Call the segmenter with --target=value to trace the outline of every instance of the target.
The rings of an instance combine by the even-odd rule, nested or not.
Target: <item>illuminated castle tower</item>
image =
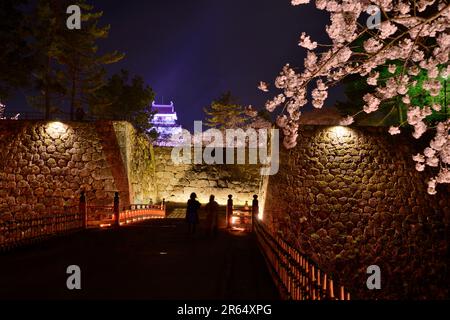
[[[157,145],[172,145],[172,140],[172,136],[181,134],[182,130],[182,126],[177,124],[177,114],[174,109],[174,105],[172,101],[169,105],[160,104],[162,105],[156,104],[153,100],[152,107],[152,111],[156,111],[152,123],[157,132],[158,132],[159,136],[156,142]]]

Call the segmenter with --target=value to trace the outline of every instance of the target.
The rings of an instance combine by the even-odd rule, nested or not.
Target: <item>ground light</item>
[[[331,128],[331,132],[333,132],[338,139],[345,136],[348,136],[350,133],[351,132],[349,128],[344,126],[335,126]]]
[[[65,133],[66,133],[67,127],[66,125],[61,122],[57,121],[52,121],[54,122],[49,122],[46,127],[46,131],[52,138],[56,138]]]

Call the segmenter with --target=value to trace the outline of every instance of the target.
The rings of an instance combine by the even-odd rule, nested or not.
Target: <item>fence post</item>
[[[259,210],[259,204],[258,197],[255,193],[255,195],[253,195],[252,208],[252,215],[251,219],[252,227],[252,231],[254,231],[254,221],[258,218]]]
[[[80,195],[79,204],[79,214],[81,215],[82,219],[82,225],[83,229],[86,229],[87,227],[87,219],[88,221],[87,212],[87,208],[86,199],[84,191],[82,191]]]
[[[335,300],[334,291],[334,287],[333,280],[331,279],[329,279],[329,283],[330,297],[331,300]]]
[[[118,192],[115,192],[114,201],[114,210],[115,226],[118,227],[120,226],[120,219],[119,194]]]
[[[227,205],[226,214],[226,227],[229,228],[230,226],[230,220],[233,213],[233,202],[232,195],[228,195]]]

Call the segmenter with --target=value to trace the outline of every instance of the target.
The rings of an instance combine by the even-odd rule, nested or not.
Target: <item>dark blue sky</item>
[[[157,94],[156,98],[157,102],[166,102],[173,101],[179,116],[180,123],[187,128],[192,128],[194,120],[201,120],[203,116],[203,108],[228,89],[244,104],[250,104],[261,109],[265,101],[273,96],[275,92],[263,93],[256,88],[260,80],[272,83],[284,64],[288,62],[295,66],[302,67],[305,51],[297,45],[302,30],[312,35],[314,39],[326,40],[324,33],[324,27],[327,22],[327,17],[312,5],[292,7],[289,0],[126,0],[97,0],[93,2],[97,9],[104,12],[103,23],[111,24],[110,37],[98,44],[102,51],[117,50],[126,53],[126,58],[108,69],[110,73],[116,72],[123,68],[129,70],[133,74],[140,74]],[[8,105],[10,109],[25,110],[17,105],[24,105],[23,99],[14,99]],[[337,97],[341,97],[340,92],[335,90],[327,104],[332,104]]]

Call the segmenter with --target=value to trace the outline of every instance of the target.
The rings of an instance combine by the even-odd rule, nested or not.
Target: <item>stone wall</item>
[[[448,274],[449,251],[448,247],[449,197],[449,188],[440,186],[438,195],[431,196],[426,193],[426,179],[431,176],[431,172],[417,172],[411,155],[423,150],[423,146],[413,144],[410,136],[389,136],[384,128],[305,127],[299,135],[297,148],[289,150],[281,150],[279,174],[269,177],[264,216],[264,222],[281,234],[292,244],[311,257],[320,267],[351,288],[354,298],[384,298],[389,299],[420,298],[448,298],[449,279]],[[381,266],[382,289],[370,291],[366,286],[366,268],[373,264]]]
[[[155,169],[156,165],[154,152],[152,144],[146,137],[138,133],[134,127],[129,122],[114,122],[113,124],[125,170],[128,180],[131,201],[136,204],[146,204],[157,199],[156,176]]]
[[[194,164],[174,164],[171,158],[172,147],[155,147],[157,188],[159,199],[165,198],[167,201],[180,202],[186,202],[192,192],[196,192],[200,202],[204,203],[208,202],[210,194],[214,194],[219,204],[225,205],[229,194],[233,195],[234,203],[238,205],[244,205],[246,200],[250,205],[253,195],[258,193],[261,181],[260,171],[259,165],[216,165]]]
[[[152,146],[151,142],[137,132],[132,125],[126,122],[114,122],[114,129],[125,168],[127,174],[131,199],[136,203],[160,202],[164,199],[170,202],[185,203],[192,192],[196,192],[201,202],[207,203],[210,195],[214,194],[218,203],[225,204],[228,194],[233,194],[234,204],[243,205],[247,201],[251,202],[253,194],[258,193],[260,183],[259,166],[253,165],[220,165],[188,164],[175,164],[171,158],[172,147],[166,147]]]
[[[163,200],[184,203],[192,192],[196,192],[202,204],[207,202],[210,194],[215,194],[219,204],[226,204],[227,194],[233,194],[236,204],[250,203],[253,193],[265,194],[263,221],[273,230],[282,234],[286,240],[314,259],[319,266],[352,289],[355,298],[448,298],[449,224],[450,219],[449,186],[439,186],[437,195],[431,196],[426,193],[426,180],[432,173],[415,171],[411,155],[423,150],[423,141],[414,141],[408,136],[389,136],[383,128],[302,127],[296,148],[289,150],[281,149],[279,173],[269,177],[266,188],[261,188],[262,179],[257,165],[207,165],[193,164],[175,165],[171,159],[171,147],[154,147],[129,124],[124,122],[81,123],[71,122],[7,121],[0,121],[0,221],[60,211],[63,205],[77,205],[80,191],[85,190],[89,204],[110,205],[115,191],[120,191],[122,203],[149,203]],[[370,291],[366,288],[366,268],[372,264],[380,265],[382,273],[382,290]]]
[[[109,164],[103,151],[102,143],[97,134],[94,125],[81,123],[39,122],[13,121],[2,121],[0,127],[0,219],[5,220],[26,215],[31,216],[60,210],[63,205],[77,205],[80,191],[85,190],[88,202],[100,205],[110,204],[117,187]]]
[[[171,147],[152,147],[150,141],[138,133],[130,123],[104,121],[95,123],[28,121],[6,121],[0,121],[0,220],[6,220],[14,217],[29,216],[61,211],[63,205],[77,205],[80,193],[84,189],[89,205],[111,205],[115,191],[120,193],[121,205],[159,202],[164,198],[168,201],[185,203],[191,192],[196,192],[201,202],[207,202],[210,194],[215,194],[218,202],[225,205],[228,194],[233,194],[236,204],[243,204],[247,201],[251,201],[253,194],[258,192],[260,180],[259,167],[242,165],[217,165],[213,166],[201,165],[176,165],[171,161]]]

